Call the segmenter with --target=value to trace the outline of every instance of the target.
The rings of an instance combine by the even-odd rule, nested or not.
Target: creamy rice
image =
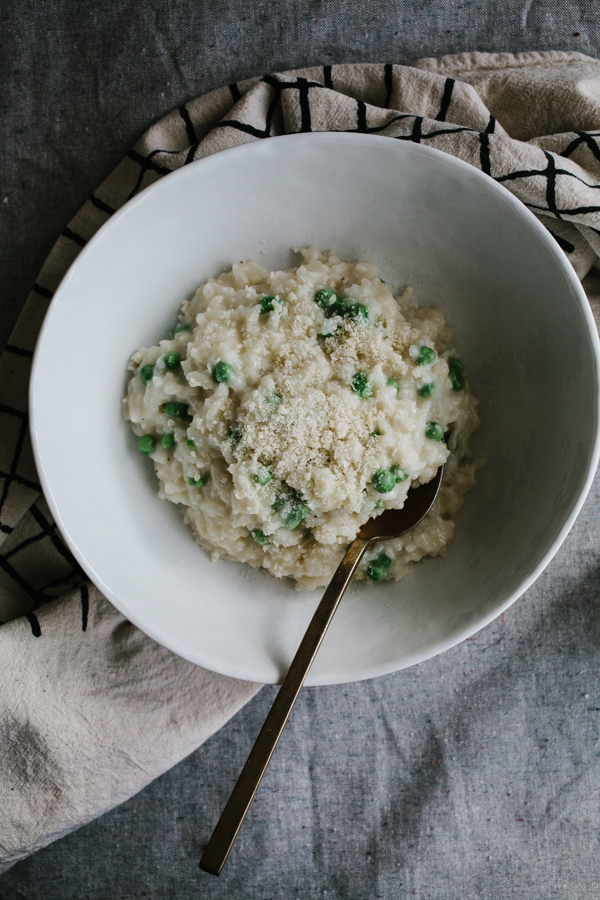
[[[469,437],[479,424],[476,405],[454,351],[448,347],[450,335],[440,310],[417,307],[409,289],[395,299],[372,262],[347,262],[311,247],[301,251],[303,262],[298,268],[270,273],[255,262],[243,262],[199,287],[192,300],[184,302],[174,336],[133,354],[128,368],[132,374],[122,406],[143,451],[152,458],[159,481],[159,496],[180,505],[198,543],[214,556],[249,563],[279,577],[291,577],[302,590],[326,585],[362,524],[385,509],[402,507],[410,486],[430,481],[440,464],[446,466],[439,497],[427,518],[404,537],[376,545],[366,556],[357,578],[400,579],[412,562],[441,553],[453,536],[453,517],[474,482],[476,465],[469,461]]]

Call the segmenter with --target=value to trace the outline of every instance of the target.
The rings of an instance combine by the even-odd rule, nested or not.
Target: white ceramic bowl
[[[203,281],[239,259],[255,258],[274,268],[291,263],[289,248],[309,244],[335,249],[342,257],[375,259],[390,286],[412,285],[420,303],[441,307],[454,329],[455,341],[480,404],[482,423],[475,452],[488,460],[457,519],[455,540],[445,557],[425,561],[402,582],[352,586],[342,603],[307,683],[339,683],[387,673],[429,658],[473,634],[511,604],[536,578],[562,543],[588,491],[598,459],[598,339],[587,302],[574,271],[550,235],[512,194],[468,165],[427,147],[375,136],[331,133],[279,137],[227,150],[178,170],[143,192],[112,217],[77,258],[52,301],[36,351],[31,386],[32,435],[39,473],[50,507],[69,546],[92,580],[125,616],[161,644],[208,669],[243,679],[274,683],[281,679],[322,592],[299,593],[288,584],[241,564],[213,562],[195,545],[177,507],[159,500],[152,465],[137,452],[135,439],[120,413],[128,356],[139,346],[157,343],[174,323],[179,305]]]

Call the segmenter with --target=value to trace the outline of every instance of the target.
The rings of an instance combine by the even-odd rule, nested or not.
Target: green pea
[[[262,530],[257,528],[257,529],[252,530],[252,536],[256,543],[263,546],[269,543],[269,539]]]
[[[327,309],[334,305],[338,299],[335,291],[328,289],[321,289],[314,294],[314,302],[323,310]]]
[[[191,448],[192,449],[196,449],[196,445],[194,440],[190,439],[186,439],[185,443],[187,447]]]
[[[433,421],[428,423],[425,432],[425,436],[429,439],[438,442],[442,442],[444,435],[444,427],[440,424]]]
[[[148,455],[155,451],[155,438],[151,435],[147,434],[139,438],[138,443],[138,448],[143,454]]]
[[[395,479],[396,483],[400,483],[406,480],[408,476],[404,469],[398,465],[393,465],[390,469],[391,473]]]
[[[179,322],[174,329],[174,335],[184,332],[192,332],[192,326],[185,322]]]
[[[163,356],[163,360],[166,368],[170,370],[177,368],[181,361],[181,355],[176,351],[169,351]]]
[[[273,409],[277,408],[281,402],[281,397],[277,393],[273,393],[266,396],[265,399],[266,403]]]
[[[282,520],[284,527],[288,530],[292,530],[307,516],[309,511],[307,506],[297,501],[292,501],[289,512],[284,515]]]
[[[465,386],[464,367],[461,361],[455,358],[448,359],[449,371],[449,377],[453,390],[457,391],[462,390]]]
[[[360,303],[355,303],[350,309],[348,313],[351,319],[355,320],[359,320],[368,321],[369,317],[369,311],[368,307],[364,304]]]
[[[167,415],[180,418],[185,417],[188,413],[188,404],[180,401],[168,401],[164,406],[164,410]]]
[[[367,569],[368,578],[376,582],[383,581],[392,562],[391,558],[384,554],[380,554],[372,560]]]
[[[174,434],[169,433],[162,435],[161,442],[161,446],[166,449],[173,449],[176,445]]]
[[[189,476],[187,478],[187,483],[190,487],[199,488],[205,486],[208,482],[210,477],[208,472],[200,475],[196,478]]]
[[[369,307],[362,303],[356,303],[350,311],[350,319],[361,319],[368,323],[369,319]]]
[[[422,346],[419,351],[418,355],[416,359],[416,364],[421,366],[429,364],[433,362],[436,357],[436,355],[433,349],[427,346]]]
[[[348,298],[338,297],[334,304],[331,307],[332,314],[342,316],[350,315],[352,307],[355,305],[354,301]]]
[[[139,371],[139,375],[142,382],[145,386],[151,380],[154,374],[155,365],[151,364],[148,364],[141,367]]]
[[[399,388],[399,383],[397,379],[392,376],[387,379],[387,385],[394,387],[397,391]]]
[[[283,306],[283,301],[277,296],[273,296],[272,295],[261,298],[260,303],[260,315],[265,315],[273,311],[275,308],[273,304],[277,303]]]
[[[396,484],[396,479],[394,475],[390,470],[381,469],[374,473],[372,480],[373,486],[378,493],[388,493],[393,490]]]
[[[365,373],[358,372],[352,377],[351,387],[352,391],[360,397],[364,399],[368,398],[373,394],[374,386]]]
[[[433,392],[435,388],[435,383],[433,382],[423,384],[419,387],[417,392],[420,397],[426,398],[430,397]]]
[[[254,482],[262,486],[267,485],[272,480],[273,476],[271,471],[264,465],[260,465],[257,473],[253,477]]]
[[[278,512],[282,509],[286,502],[286,497],[277,497],[271,507],[272,511]]]
[[[232,446],[236,446],[241,441],[242,437],[242,432],[240,427],[236,425],[231,425],[228,432],[228,437],[232,445]]]
[[[224,361],[220,361],[213,367],[212,374],[215,381],[219,383],[226,383],[234,372],[234,367],[230,364]]]

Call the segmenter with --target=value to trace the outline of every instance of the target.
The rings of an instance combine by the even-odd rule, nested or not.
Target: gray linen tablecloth
[[[0,876],[0,897],[233,897],[237,898],[348,897],[496,898],[597,897],[600,893],[598,759],[600,695],[596,680],[598,650],[596,486],[567,542],[547,571],[515,608],[471,641],[417,668],[372,682],[305,691],[243,832],[232,864],[219,882],[196,871],[197,858],[271,700],[273,689],[266,689],[206,745],[131,801]],[[261,72],[309,63],[385,59],[402,62],[442,52],[465,50],[575,49],[599,56],[600,33],[592,4],[509,3],[498,13],[491,4],[391,4],[371,10],[341,1],[295,12],[292,5],[180,5],[166,12],[160,5],[99,4],[18,5],[5,9],[4,102],[8,136],[3,145],[2,262],[6,267],[8,289],[1,310],[8,326],[54,238],[145,125],[170,108],[217,85]]]

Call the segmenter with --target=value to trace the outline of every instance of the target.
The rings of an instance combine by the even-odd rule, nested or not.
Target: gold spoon
[[[443,465],[430,482],[409,491],[403,508],[387,510],[364,524],[339,565],[316,610],[253,747],[201,858],[200,869],[219,876],[225,864],[241,826],[302,687],[341,599],[363,554],[372,543],[400,536],[420,522],[430,510],[438,494],[443,472]]]

